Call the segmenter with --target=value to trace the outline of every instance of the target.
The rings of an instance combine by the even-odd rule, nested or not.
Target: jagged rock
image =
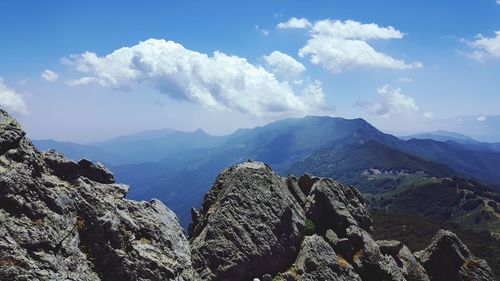
[[[391,256],[395,261],[397,265],[401,268],[403,273],[406,280],[419,281],[429,281],[429,278],[425,270],[408,248],[399,241],[391,240],[382,240],[376,242],[382,254]]]
[[[78,163],[80,170],[80,175],[86,177],[94,181],[107,184],[115,183],[114,175],[105,166],[98,162],[96,163],[90,161],[86,159],[81,159]]]
[[[326,232],[326,230],[331,229],[341,237],[345,237],[347,228],[352,225],[358,226],[368,231],[372,230],[372,221],[367,210],[359,199],[353,188],[343,186],[339,183],[327,178],[322,178],[315,181],[307,199],[305,208],[307,217],[313,220],[318,228],[318,232]]]
[[[285,181],[285,183],[287,187],[290,192],[299,203],[302,206],[304,206],[306,202],[306,197],[300,188],[298,184],[297,178],[296,178],[292,176],[288,176]]]
[[[74,161],[66,159],[63,155],[54,150],[50,150],[43,153],[44,160],[46,164],[50,169],[53,174],[66,181],[73,181],[82,176],[86,177],[94,181],[107,184],[115,182],[114,175],[104,166],[100,163],[94,163],[86,159],[81,159],[78,163]]]
[[[319,180],[320,178],[309,174],[305,174],[301,176],[298,181],[298,185],[301,190],[306,196],[310,193],[311,189],[315,182]]]
[[[351,225],[346,231],[348,238],[352,245],[355,253],[352,257],[353,265],[357,273],[361,276],[363,280],[371,280],[375,281],[380,280],[405,280],[402,270],[398,266],[395,260],[386,255],[382,254],[377,244],[369,234],[367,231],[355,225]]]
[[[248,280],[266,274],[275,274],[286,269],[291,263],[298,252],[303,235],[305,218],[301,207],[289,191],[280,177],[267,166],[262,163],[254,162],[247,162],[224,170],[217,178],[211,190],[207,193],[200,212],[201,216],[197,224],[190,227],[190,240],[194,266],[203,280]]]
[[[494,276],[491,270],[485,261],[475,257],[454,233],[444,230],[439,230],[432,240],[430,245],[425,249],[416,254],[417,258],[427,271],[432,280],[441,280],[445,281],[458,280],[475,280],[479,281],[488,280],[494,280]]]
[[[2,124],[0,142],[0,237],[0,280],[187,280],[199,280],[191,264],[191,257],[188,242],[174,214],[158,201],[146,202],[137,202],[124,199],[127,190],[127,186],[116,184],[104,184],[91,180],[98,178],[109,182],[109,175],[101,174],[102,169],[98,166],[84,164],[92,174],[87,177],[79,177],[83,168],[79,164],[50,153],[44,157],[26,138],[18,125],[13,126]],[[55,166],[49,167],[50,163],[59,163],[64,167],[56,177],[52,172]],[[14,122],[4,111],[0,111],[0,120],[9,120],[10,125]],[[71,182],[64,180],[65,176],[63,170],[68,172]],[[75,173],[76,167],[81,171]]]

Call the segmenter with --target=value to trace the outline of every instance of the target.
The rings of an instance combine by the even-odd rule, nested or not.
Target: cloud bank
[[[311,63],[319,65],[331,72],[337,74],[349,69],[360,67],[375,68],[384,68],[401,70],[424,67],[421,62],[408,63],[403,60],[394,58],[384,53],[376,51],[369,43],[370,40],[379,40],[400,39],[404,37],[403,33],[391,26],[385,27],[381,27],[374,23],[366,24],[351,20],[344,21],[327,19],[318,21],[313,24],[306,19],[300,19],[292,18],[286,22],[279,23],[277,28],[297,28],[308,29],[310,37],[306,44],[299,51],[299,56],[309,58]]]
[[[0,76],[0,106],[1,106],[11,113],[27,114],[28,112],[26,105],[21,95],[14,90],[8,87],[4,82],[3,78]]]
[[[275,74],[260,66],[249,63],[245,58],[225,54],[217,51],[211,56],[184,48],[181,44],[172,41],[149,39],[134,46],[120,48],[105,56],[99,56],[91,51],[61,59],[64,63],[87,75],[74,80],[67,81],[69,85],[75,86],[95,83],[105,87],[128,89],[142,83],[151,84],[159,90],[174,99],[196,103],[208,108],[216,110],[231,110],[258,115],[269,113],[294,112],[307,112],[325,106],[324,97],[320,83],[316,81],[311,84],[297,88],[291,85],[287,81],[278,79]],[[269,58],[277,69],[287,64],[281,63],[285,55],[280,53]]]

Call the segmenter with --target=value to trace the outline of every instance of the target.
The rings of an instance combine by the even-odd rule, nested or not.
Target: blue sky
[[[204,129],[215,134],[227,133],[240,127],[251,127],[284,117],[310,114],[333,115],[349,118],[362,117],[388,132],[403,133],[437,129],[437,121],[458,116],[477,116],[478,122],[500,113],[500,32],[500,5],[494,0],[471,0],[467,1],[250,1],[91,1],[1,1],[0,9],[0,104],[15,114],[32,137],[87,142],[148,129],[169,127],[184,130]],[[115,50],[129,48],[120,53]]]

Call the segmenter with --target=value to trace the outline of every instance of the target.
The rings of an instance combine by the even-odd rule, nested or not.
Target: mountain
[[[322,176],[334,176],[348,184],[356,184],[365,192],[382,192],[415,182],[432,182],[434,178],[454,176],[475,179],[494,188],[500,184],[500,153],[488,148],[450,141],[446,142],[413,139],[406,141],[380,131],[362,119],[348,119],[329,117],[308,116],[303,118],[291,118],[277,121],[261,127],[241,130],[226,136],[211,136],[202,131],[190,132],[181,132],[169,130],[154,131],[119,138],[106,142],[91,145],[124,158],[127,162],[109,166],[118,179],[131,185],[130,198],[145,200],[155,197],[165,201],[179,216],[182,225],[186,226],[190,221],[188,207],[199,205],[206,190],[206,182],[211,182],[223,168],[249,159],[267,162],[282,175],[292,172],[298,174],[312,172]],[[333,167],[328,161],[336,163]]]
[[[338,147],[320,149],[304,159],[296,162],[291,166],[288,172],[294,174],[310,173],[335,178],[344,183],[357,186],[362,192],[375,193],[394,188],[393,185],[401,185],[401,179],[418,175],[422,178],[427,177],[448,177],[455,174],[452,169],[445,165],[425,160],[408,154],[375,141],[366,141],[368,142],[352,144]]]
[[[414,253],[401,242],[393,240],[374,240],[372,236],[373,222],[360,192],[353,187],[345,186],[331,179],[305,175],[299,178],[280,176],[264,163],[248,161],[223,170],[205,196],[200,209],[191,209],[193,221],[189,228],[189,239],[185,237],[174,213],[157,200],[138,202],[124,198],[128,190],[127,186],[115,183],[114,177],[106,167],[85,159],[75,162],[52,150],[42,153],[33,146],[18,123],[0,109],[0,234],[0,280],[7,280],[144,280],[219,280],[223,281],[266,280],[372,280],[376,281],[417,280],[470,280],[487,281],[494,280],[495,276],[485,260],[476,257],[454,232],[439,230],[429,245],[422,250]]]
[[[466,135],[453,132],[450,132],[442,130],[436,130],[438,131],[434,131],[430,132],[404,136],[398,137],[404,140],[417,139],[429,139],[444,142],[449,141],[453,141],[461,143],[465,143],[478,142],[478,141]]]
[[[431,140],[453,144],[461,144],[468,148],[473,148],[476,150],[492,150],[500,153],[500,143],[493,143],[481,142],[462,134],[440,130],[432,132],[405,136],[400,137],[400,139],[405,140],[417,139],[424,140]]]
[[[33,142],[36,147],[41,150],[44,151],[51,149],[55,149],[58,151],[64,152],[65,156],[71,159],[76,160],[82,159],[84,158],[112,165],[124,164],[126,163],[125,158],[122,154],[115,154],[111,152],[101,149],[95,146],[90,145],[86,145],[69,142],[62,142],[51,140],[34,140]]]

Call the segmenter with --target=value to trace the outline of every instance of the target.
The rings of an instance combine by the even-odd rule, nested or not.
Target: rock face
[[[288,190],[283,180],[267,166],[261,163],[248,162],[227,169],[220,174],[212,188],[206,196],[198,219],[190,228],[190,239],[194,265],[203,280],[251,280],[252,277],[261,276],[267,273],[274,274],[286,269],[293,261],[299,250],[303,235],[305,219],[304,212],[299,204]]]
[[[236,281],[257,280],[291,281],[342,280],[397,281],[464,280],[495,280],[484,261],[473,258],[470,253],[456,250],[464,246],[456,236],[451,248],[435,241],[417,257],[400,241],[376,241],[371,237],[372,222],[362,196],[355,188],[343,185],[330,179],[304,175],[298,179],[292,176],[281,178],[262,162],[248,162],[227,169],[221,173],[205,197],[201,210],[192,209],[193,221],[189,231],[193,263],[202,280],[232,280]],[[453,267],[439,267],[457,252],[461,253],[460,265]],[[468,276],[470,279],[443,279],[450,273],[460,276]]]
[[[445,281],[458,280],[494,280],[494,276],[491,270],[485,261],[474,256],[455,234],[449,231],[441,230],[433,237],[431,244],[425,249],[417,253],[418,258],[429,274],[432,280],[441,280]]]
[[[0,109],[0,280],[197,280],[197,276],[191,265],[191,257],[188,242],[174,214],[159,201],[137,202],[125,199],[128,187],[114,183],[113,175],[102,166],[86,160],[73,162],[52,151],[42,154],[33,147],[16,121]]]
[[[241,281],[253,280],[270,281],[364,280],[375,281],[431,281],[466,280],[489,281],[495,279],[486,262],[475,257],[454,233],[439,230],[428,248],[414,254],[399,241],[376,241],[371,237],[372,222],[362,196],[356,189],[331,180],[310,175],[282,178],[263,163],[248,162],[230,167],[221,173],[205,197],[200,210],[192,209],[193,222],[189,228],[189,241],[185,237],[174,213],[157,200],[138,202],[126,199],[127,186],[115,183],[113,175],[102,165],[85,160],[71,161],[54,151],[42,153],[34,148],[17,122],[0,109],[0,280],[161,280],[194,281],[202,280]]]

